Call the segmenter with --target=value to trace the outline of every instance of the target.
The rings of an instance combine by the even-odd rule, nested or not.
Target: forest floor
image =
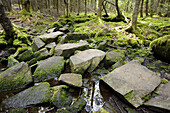
[[[128,23],[120,22],[114,22],[113,19],[116,15],[112,15],[109,17],[102,17],[100,21],[94,14],[88,14],[88,16],[84,16],[84,14],[80,14],[79,16],[72,14],[68,19],[63,16],[58,18],[49,16],[49,15],[42,14],[38,12],[30,13],[21,11],[16,13],[9,13],[8,16],[17,29],[21,31],[20,35],[20,39],[19,39],[11,44],[6,44],[9,45],[1,49],[0,57],[4,60],[1,60],[0,70],[3,71],[7,69],[6,65],[7,65],[8,58],[11,53],[8,53],[9,48],[15,48],[27,46],[31,46],[31,42],[38,36],[50,33],[52,29],[57,31],[61,28],[67,28],[62,31],[66,34],[70,34],[74,32],[82,34],[88,38],[79,37],[78,41],[73,39],[65,42],[70,43],[78,43],[82,40],[88,41],[90,49],[97,49],[101,50],[105,52],[109,52],[115,49],[121,50],[125,51],[125,56],[118,60],[124,61],[119,65],[125,64],[133,60],[140,60],[141,64],[145,66],[152,71],[162,74],[161,75],[162,80],[167,79],[165,80],[170,81],[170,68],[169,61],[165,61],[165,60],[155,56],[149,47],[150,43],[154,40],[166,35],[170,35],[170,18],[160,17],[155,15],[152,19],[151,17],[141,18],[138,19],[138,28],[136,33],[131,33],[124,31],[120,31],[128,25]],[[100,66],[96,69],[94,73],[85,73],[91,76],[89,85],[91,89],[95,94],[93,87],[100,87],[100,93],[103,94],[101,98],[103,98],[99,105],[105,103],[105,107],[111,111],[109,112],[113,112],[112,107],[118,112],[139,112],[144,113],[145,111],[150,112],[155,112],[149,110],[147,107],[142,107],[135,109],[122,101],[113,94],[112,95],[112,90],[107,85],[102,82],[92,85],[94,82],[99,81],[100,78],[96,79],[95,76],[96,73],[100,73],[100,77],[114,70],[115,69],[114,64],[105,67],[101,63]],[[86,106],[86,111],[95,111],[96,107],[100,107],[96,105],[97,106]],[[27,37],[28,41],[23,41],[21,37]],[[61,38],[57,39],[56,44],[61,43]],[[68,66],[65,72],[71,68]],[[40,111],[40,107],[35,109]],[[30,111],[35,110],[33,107]],[[10,42],[7,39],[6,41],[8,43]],[[0,36],[4,34],[1,32]],[[0,32],[2,29],[0,26]],[[15,49],[14,53],[18,49]],[[3,95],[2,98],[6,98]],[[13,93],[16,94],[16,92]]]

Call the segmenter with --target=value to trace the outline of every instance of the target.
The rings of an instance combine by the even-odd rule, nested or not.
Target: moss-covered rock
[[[17,109],[12,109],[8,112],[11,113],[26,113],[26,110],[23,108],[15,108]]]
[[[63,86],[57,86],[53,87],[54,91],[54,95],[52,96],[51,101],[57,108],[69,107],[72,101],[72,97],[68,95],[66,89],[64,89],[68,87],[61,85]]]
[[[9,98],[4,100],[3,103],[7,106],[5,107],[12,108],[18,108],[27,107],[31,105],[42,104],[40,103],[50,102],[51,95],[50,88],[50,84],[47,82],[43,82],[39,84],[29,88]]]
[[[35,57],[37,61],[43,60],[49,57],[49,54],[47,48],[44,48],[34,53],[34,57]]]
[[[170,35],[165,35],[167,36],[164,36],[155,40],[151,42],[150,47],[154,53],[155,55],[156,56],[161,59],[163,60],[167,60],[165,61],[170,62]]]
[[[66,37],[68,41],[70,40],[74,40],[77,41],[82,40],[89,39],[89,37],[87,33],[75,32],[71,33],[67,33],[67,37]]]
[[[17,61],[13,56],[9,56],[11,57],[8,57],[8,67],[11,67],[19,63],[18,59]]]
[[[117,61],[124,60],[125,56],[125,51],[123,50],[113,50],[111,51],[107,53],[106,52],[105,64],[107,65],[111,65],[117,62]]]
[[[28,61],[32,59],[33,57],[33,52],[30,50],[28,50],[19,55],[17,59],[20,61]]]
[[[28,84],[32,82],[31,70],[30,69],[28,66],[29,65],[23,62],[22,62],[18,64],[10,68],[9,68],[3,72],[1,73],[0,74],[0,92],[3,91],[7,90],[11,90],[19,88],[23,88],[27,86]]]
[[[72,113],[77,113],[82,111],[86,104],[86,101],[82,98],[79,99],[72,104],[67,110],[71,112]]]
[[[32,45],[33,51],[36,51],[44,46],[45,44],[41,39],[37,38],[36,37],[33,41]]]
[[[0,47],[2,48],[6,47],[8,43],[7,42],[1,35],[0,40]]]
[[[64,65],[65,61],[63,57],[59,56],[55,56],[51,57],[43,61],[38,62],[38,66],[35,71],[34,74],[34,81],[36,82],[43,81],[53,78],[58,77],[60,75],[64,68]]]

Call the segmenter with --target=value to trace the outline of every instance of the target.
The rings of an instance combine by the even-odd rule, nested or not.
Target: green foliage
[[[159,95],[160,93],[160,91],[154,91],[154,95],[155,94]]]
[[[169,83],[167,82],[169,81],[163,78],[161,80],[161,84]]]

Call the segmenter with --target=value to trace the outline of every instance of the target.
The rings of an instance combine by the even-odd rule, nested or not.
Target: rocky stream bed
[[[8,56],[7,60],[1,60],[1,64],[7,64],[5,65],[0,65],[0,112],[5,113],[5,112],[16,113],[46,113],[44,112],[53,113],[93,113],[91,112],[100,113],[154,113],[159,112],[166,113],[170,112],[170,67],[169,63],[157,59],[144,47],[142,47],[143,51],[133,49],[132,47],[118,47],[112,46],[105,40],[98,42],[94,48],[94,40],[92,40],[85,34],[77,32],[70,32],[69,29],[72,26],[66,25],[64,27],[58,28],[54,28],[47,30],[48,34],[39,35],[29,42],[31,42],[30,46],[23,46],[18,48],[14,52],[10,49],[0,53],[2,59]],[[165,55],[166,59],[170,58]],[[73,40],[78,42],[70,42]]]

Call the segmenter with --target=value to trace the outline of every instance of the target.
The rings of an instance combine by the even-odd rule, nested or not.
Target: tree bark
[[[141,4],[140,11],[140,17],[143,17],[143,4],[144,0],[141,0]]]
[[[148,8],[149,0],[146,0],[145,5],[145,11],[147,17],[148,15]]]
[[[5,13],[4,7],[1,0],[0,1],[0,23],[2,26],[6,34],[6,35],[11,36],[13,35],[13,26],[11,22]]]
[[[102,0],[99,0],[98,9],[98,17],[101,18],[102,12],[101,14],[102,10]]]
[[[151,0],[150,7],[150,16],[153,17],[153,12],[154,14],[153,10],[154,12],[153,6],[154,8],[154,0]]]
[[[121,17],[122,15],[118,5],[118,0],[115,0],[115,2],[117,13],[118,16],[116,17]]]
[[[87,16],[87,0],[85,0],[85,16]]]
[[[140,0],[136,0],[135,3],[133,10],[132,21],[132,30],[135,31],[137,27],[137,21],[139,10]]]

